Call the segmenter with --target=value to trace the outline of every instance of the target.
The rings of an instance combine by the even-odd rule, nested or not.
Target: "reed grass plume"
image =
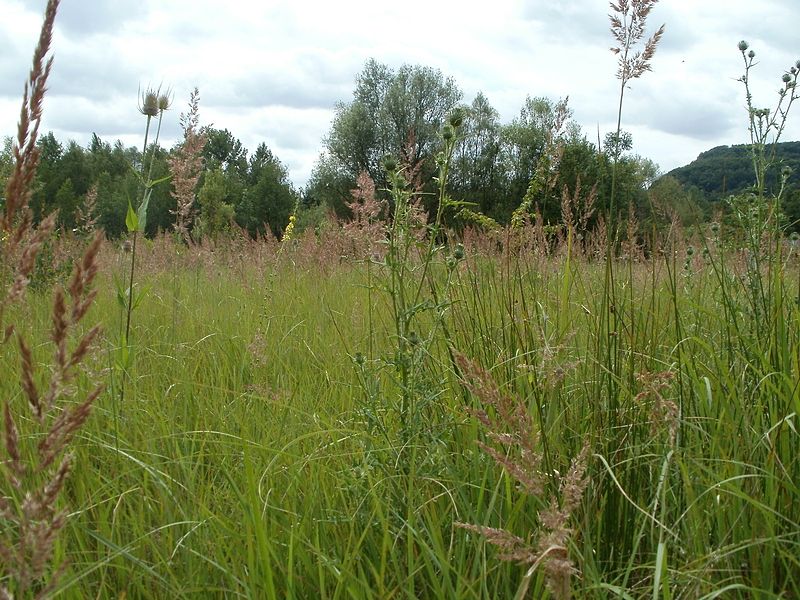
[[[180,124],[184,134],[184,140],[176,152],[168,161],[169,167],[172,174],[172,189],[171,193],[176,202],[176,208],[170,212],[175,216],[175,232],[179,235],[188,243],[190,241],[189,230],[194,218],[197,185],[203,170],[204,160],[202,153],[207,141],[207,136],[199,129],[199,90],[195,87],[190,96],[188,111],[180,115]]]
[[[587,439],[578,455],[572,459],[569,471],[560,478],[557,493],[550,493],[550,498],[539,512],[540,528],[526,540],[504,529],[456,522],[458,527],[480,534],[490,543],[500,548],[499,559],[529,566],[516,597],[525,597],[534,573],[541,567],[547,585],[554,597],[560,600],[571,599],[571,579],[578,571],[569,555],[569,541],[573,533],[569,525],[570,518],[580,505],[589,480],[586,476],[590,447]],[[546,498],[550,489],[548,482],[550,477],[543,468],[543,456],[539,446],[539,435],[527,406],[521,399],[503,393],[487,371],[461,354],[456,354],[456,361],[463,378],[462,383],[484,408],[474,408],[469,411],[482,424],[489,439],[504,449],[499,450],[493,446],[482,442],[477,443],[500,466],[519,483],[525,493],[539,500]]]
[[[618,45],[610,48],[612,52],[618,56],[618,66],[617,77],[620,81],[623,89],[629,81],[640,77],[646,72],[651,70],[651,62],[665,29],[664,24],[650,37],[646,40],[642,50],[633,52],[633,48],[644,38],[647,18],[658,0],[618,0],[609,4],[613,12],[609,16],[611,33]]]
[[[96,294],[91,285],[97,273],[97,256],[103,238],[98,234],[75,267],[67,290],[56,287],[51,313],[52,359],[44,370],[37,362],[30,343],[23,332],[16,332],[21,367],[18,378],[23,395],[3,399],[3,449],[5,456],[0,465],[3,492],[0,498],[0,517],[5,523],[0,538],[0,598],[46,597],[52,592],[65,565],[51,566],[56,541],[67,520],[67,513],[59,499],[73,462],[69,444],[89,416],[92,405],[104,388],[97,386],[79,401],[70,400],[77,395],[76,376],[100,331],[99,325],[77,334]],[[6,206],[0,222],[3,235],[2,261],[3,283],[10,284],[0,300],[0,328],[4,325],[2,343],[6,344],[14,334],[15,326],[5,323],[7,306],[23,300],[39,252],[54,228],[55,215],[47,216],[37,228],[32,227],[29,204],[39,158],[36,142],[47,81],[52,65],[52,56],[48,57],[59,0],[50,0],[47,5],[38,44],[34,52],[32,69],[23,93],[23,104],[13,151],[15,165],[6,187]],[[18,399],[26,400],[32,419],[19,416]]]

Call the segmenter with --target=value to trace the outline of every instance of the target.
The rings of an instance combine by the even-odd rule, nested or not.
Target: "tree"
[[[685,227],[701,222],[703,218],[703,210],[676,177],[666,176],[660,178],[649,188],[648,192],[652,213],[649,220],[653,222],[659,229],[668,225],[676,217]]]
[[[463,140],[455,152],[450,185],[453,196],[459,199],[476,203],[481,212],[494,216],[497,193],[503,179],[500,161],[501,148],[499,114],[491,105],[483,93],[479,92],[470,107],[463,128]]]
[[[246,228],[252,236],[265,235],[269,229],[277,238],[285,228],[297,201],[297,196],[288,179],[288,172],[282,163],[276,158],[265,144],[261,143],[250,159],[247,175],[247,188],[241,203],[236,209],[237,224]]]
[[[325,157],[317,166],[324,172],[312,175],[309,195],[324,199],[332,208],[340,208],[348,198],[337,197],[341,192],[340,186],[326,185],[333,181],[347,180],[346,190],[354,189],[356,177],[365,170],[373,179],[379,189],[386,187],[386,177],[379,163],[384,154],[402,155],[408,143],[412,146],[408,154],[424,164],[423,181],[429,181],[436,168],[430,159],[438,147],[438,135],[445,118],[460,101],[462,94],[452,78],[447,78],[438,70],[429,67],[404,65],[396,71],[370,58],[357,79],[352,102],[338,105],[331,130],[325,141]],[[326,187],[315,188],[316,183]]]
[[[220,130],[212,127],[203,127],[200,132],[206,136],[206,144],[203,150],[203,156],[206,164],[211,171],[218,168],[229,174],[235,174],[241,178],[245,177],[247,170],[247,150],[237,138],[227,129]]]
[[[75,228],[75,214],[78,204],[78,196],[75,191],[71,178],[66,178],[59,188],[55,196],[55,205],[58,209],[57,225],[68,230]]]
[[[227,196],[225,173],[218,168],[207,173],[202,187],[199,193],[199,200],[201,215],[198,223],[196,223],[195,230],[198,235],[203,236],[207,235],[216,240],[218,234],[229,227],[235,216],[234,207],[224,201]]]

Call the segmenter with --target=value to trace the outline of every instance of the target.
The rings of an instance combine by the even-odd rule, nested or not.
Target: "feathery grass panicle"
[[[651,62],[665,29],[664,24],[646,41],[643,49],[630,56],[630,50],[641,41],[645,33],[647,18],[658,0],[618,0],[609,4],[613,12],[609,16],[611,33],[619,45],[611,48],[612,53],[619,55],[619,60],[617,76],[624,86],[632,79],[640,78],[646,71],[651,71]]]
[[[52,311],[51,339],[54,349],[47,391],[43,396],[37,383],[38,370],[30,344],[22,333],[16,333],[21,363],[19,382],[34,419],[21,421],[15,416],[10,399],[3,401],[3,449],[6,456],[0,463],[3,495],[0,499],[0,518],[5,522],[0,538],[0,598],[47,597],[53,590],[64,567],[51,567],[55,542],[66,522],[67,512],[56,507],[73,459],[67,448],[75,433],[82,427],[103,387],[98,386],[78,405],[55,408],[56,402],[76,393],[70,385],[100,330],[99,326],[92,327],[70,350],[71,334],[86,315],[96,293],[90,289],[97,272],[97,256],[103,236],[97,235],[75,268],[69,287],[69,302],[62,287],[55,290]],[[10,274],[10,285],[0,299],[0,325],[4,324],[6,307],[13,302],[19,302],[28,286],[38,253],[54,229],[55,215],[47,216],[36,229],[31,229],[29,202],[39,157],[36,143],[47,79],[52,65],[52,57],[43,62],[49,50],[58,1],[49,0],[29,79],[26,84],[17,140],[14,150],[15,166],[6,188],[6,209],[0,220],[0,229],[5,235],[1,266],[3,274]],[[15,328],[9,324],[4,328],[3,343],[12,336]]]
[[[568,542],[573,532],[568,524],[570,518],[580,505],[588,483],[586,476],[590,446],[587,439],[578,455],[572,459],[570,469],[560,480],[557,495],[552,495],[546,507],[539,514],[540,529],[537,533],[539,541],[529,542],[503,529],[459,523],[455,526],[484,535],[486,541],[500,549],[498,559],[530,566],[517,593],[518,598],[525,596],[533,574],[541,566],[548,587],[556,599],[563,600],[571,598],[571,577],[578,572],[569,556]],[[464,386],[486,407],[492,409],[493,414],[481,409],[469,410],[486,429],[488,438],[508,448],[504,453],[480,441],[479,446],[520,483],[527,494],[545,500],[547,477],[541,470],[542,454],[536,447],[539,438],[527,408],[521,400],[502,393],[487,371],[461,354],[456,354],[456,361],[462,374]]]
[[[346,203],[353,217],[342,225],[342,230],[350,241],[356,258],[370,257],[382,247],[381,243],[385,238],[387,212],[388,208],[386,201],[380,200],[376,197],[376,188],[374,182],[367,172],[362,172],[356,180],[356,188],[350,191],[354,201]]]
[[[4,213],[0,218],[0,230],[6,233],[14,232],[10,239],[12,247],[20,242],[30,226],[31,218],[28,209],[34,176],[39,162],[39,151],[36,145],[43,109],[43,103],[47,82],[53,62],[52,55],[45,61],[51,45],[53,28],[59,0],[49,0],[46,7],[44,19],[37,45],[34,52],[29,78],[25,84],[16,141],[13,146],[15,165],[6,185],[5,194],[6,204]]]
[[[10,525],[0,536],[0,554],[4,559],[3,573],[11,579],[0,591],[8,597],[24,597],[29,590],[36,590],[39,598],[55,584],[61,569],[50,569],[53,548],[59,532],[66,523],[66,512],[55,507],[72,463],[69,445],[76,432],[83,426],[104,386],[98,385],[80,403],[56,408],[57,402],[75,394],[71,384],[81,363],[87,355],[101,328],[95,325],[70,349],[71,333],[85,316],[95,295],[90,287],[97,272],[96,259],[102,236],[98,234],[80,262],[76,265],[69,288],[69,301],[61,287],[54,292],[51,339],[55,349],[46,393],[42,396],[37,385],[38,373],[29,345],[22,334],[17,335],[21,359],[20,383],[40,434],[21,437],[9,400],[4,403],[4,447],[7,457],[2,470],[4,478],[15,492],[0,505],[2,516]]]
[[[95,182],[89,189],[85,195],[81,204],[77,209],[76,220],[78,225],[75,230],[79,235],[90,236],[95,230],[97,222],[97,208],[98,186]]]
[[[180,115],[180,123],[184,133],[184,140],[176,153],[168,161],[172,178],[172,189],[171,193],[176,202],[176,208],[171,212],[175,217],[175,231],[186,243],[190,241],[189,230],[193,220],[193,216],[197,184],[203,169],[204,160],[202,153],[207,141],[207,136],[199,129],[199,91],[196,87],[190,95],[188,112]]]
[[[532,417],[523,403],[501,391],[489,373],[478,364],[457,353],[455,359],[462,376],[464,385],[487,410],[475,408],[468,410],[485,428],[489,438],[499,444],[509,447],[510,453],[502,452],[480,441],[478,445],[511,475],[532,495],[539,496],[544,492],[546,478],[541,471],[542,455],[537,447],[539,439]]]

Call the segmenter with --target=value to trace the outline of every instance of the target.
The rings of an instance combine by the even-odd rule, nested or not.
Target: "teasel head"
[[[167,88],[166,92],[162,93],[158,92],[157,105],[158,111],[161,113],[165,111],[169,110],[172,104],[173,96],[171,89]]]
[[[139,111],[145,116],[151,118],[158,116],[160,109],[160,100],[159,91],[150,88],[141,93],[141,99],[139,107]]]

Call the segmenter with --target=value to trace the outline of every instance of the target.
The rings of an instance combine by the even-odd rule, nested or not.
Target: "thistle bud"
[[[465,250],[463,245],[464,244],[458,243],[455,248],[453,252],[453,257],[457,260],[463,260],[465,256]]]
[[[455,130],[453,126],[449,123],[443,127],[442,132],[442,138],[446,141],[452,140],[455,136]]]
[[[789,83],[790,82],[792,78],[790,74],[789,73],[785,73],[782,77],[782,81],[785,83]]]
[[[751,49],[748,53],[748,57],[751,59],[753,59],[755,56],[755,52],[752,50]]]
[[[381,163],[383,167],[387,172],[392,173],[396,171],[397,167],[397,161],[395,157],[390,154],[387,154],[382,158]]]
[[[448,118],[448,123],[455,129],[459,129],[463,125],[465,116],[465,112],[463,108],[457,106],[450,114]]]
[[[747,41],[743,40],[739,42],[738,47],[741,52],[745,52],[748,49],[749,45]]]

